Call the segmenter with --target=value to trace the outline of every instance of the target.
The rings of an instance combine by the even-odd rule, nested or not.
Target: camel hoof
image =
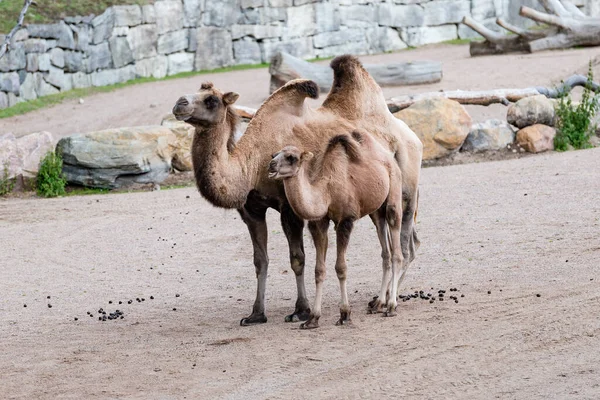
[[[371,314],[383,313],[385,311],[386,305],[381,302],[377,300],[372,300],[374,301],[369,303],[368,313]]]
[[[309,319],[310,315],[310,309],[306,310],[300,311],[296,311],[292,314],[286,316],[285,318],[285,322],[293,322],[306,321]]]
[[[300,325],[300,329],[306,330],[310,329],[314,329],[319,327],[318,320],[318,318],[313,317],[311,318],[310,318],[305,322],[301,324]]]
[[[240,322],[240,326],[248,326],[260,324],[268,322],[267,321],[267,317],[263,313],[259,314],[253,314],[248,317],[244,318],[242,318]]]
[[[346,319],[344,319],[340,318],[336,323],[336,326],[348,326],[352,325],[352,321],[350,318]]]
[[[383,313],[384,317],[393,317],[397,316],[397,313],[395,309],[391,310],[388,310]]]

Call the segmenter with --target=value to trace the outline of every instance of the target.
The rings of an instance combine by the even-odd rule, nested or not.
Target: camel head
[[[269,165],[269,178],[277,180],[281,180],[292,177],[297,175],[304,161],[307,161],[313,158],[313,153],[309,152],[303,152],[295,146],[286,146],[280,151],[272,155],[272,159]]]
[[[224,121],[227,114],[228,107],[234,103],[238,99],[239,95],[234,92],[223,93],[214,87],[212,83],[203,83],[198,93],[183,96],[178,99],[173,109],[173,113],[177,120],[184,121],[194,125],[212,125],[220,123]]]

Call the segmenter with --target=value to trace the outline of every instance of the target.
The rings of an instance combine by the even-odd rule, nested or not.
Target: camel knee
[[[386,206],[386,220],[388,224],[391,228],[396,228],[400,226],[401,222],[400,212],[399,207],[393,204],[391,204]]]
[[[325,269],[316,268],[315,271],[315,281],[317,284],[322,283],[323,283],[325,279],[326,273]]]
[[[336,263],[335,268],[336,273],[339,280],[344,280],[346,279],[347,267],[345,263]]]
[[[257,277],[262,273],[267,270],[269,261],[268,257],[264,254],[254,254],[253,262],[255,267],[255,270]]]
[[[290,258],[291,268],[295,274],[297,276],[302,275],[304,270],[305,262],[305,256],[303,252],[299,252],[294,251],[290,252]]]

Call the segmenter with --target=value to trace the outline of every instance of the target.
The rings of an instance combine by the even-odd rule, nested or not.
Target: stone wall
[[[497,16],[510,16],[515,4],[522,4],[521,0],[220,0],[158,0],[153,4],[142,6],[132,5],[111,7],[99,16],[69,17],[58,23],[45,25],[31,24],[20,30],[13,38],[11,51],[0,60],[0,109],[43,96],[73,89],[114,84],[140,77],[163,77],[193,70],[204,70],[233,65],[267,62],[280,49],[301,58],[329,57],[345,53],[362,54],[379,53],[455,39],[474,37],[474,31],[459,23],[466,14],[495,27],[494,21]]]

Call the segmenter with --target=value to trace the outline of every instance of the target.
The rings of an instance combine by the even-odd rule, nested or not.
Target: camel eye
[[[287,157],[286,155],[286,159],[288,162],[293,164],[294,163],[298,160],[297,159],[296,157],[292,155],[288,155]]]
[[[219,99],[215,96],[214,95],[210,95],[204,99],[204,102],[207,109],[211,110],[216,108],[217,107],[219,103]]]

